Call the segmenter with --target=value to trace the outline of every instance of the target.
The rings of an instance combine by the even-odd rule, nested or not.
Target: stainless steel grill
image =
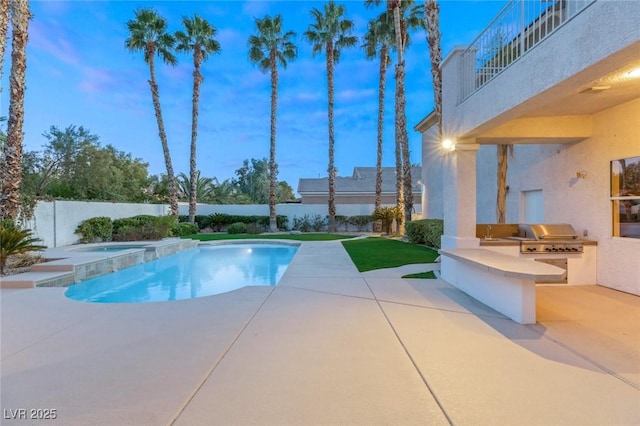
[[[570,224],[521,224],[519,227],[519,240],[521,241],[520,250],[523,253],[547,253],[551,254],[556,253],[582,253],[584,249],[582,240]]]

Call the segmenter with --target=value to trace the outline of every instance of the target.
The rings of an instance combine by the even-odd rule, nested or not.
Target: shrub
[[[76,229],[75,234],[81,234],[80,242],[84,243],[88,243],[104,241],[111,241],[113,232],[113,223],[110,217],[95,217],[83,221]]]
[[[293,221],[293,229],[298,231],[305,232],[309,232],[311,229],[311,221],[308,215],[305,214],[302,218],[299,218],[294,216]]]
[[[328,221],[320,215],[318,214],[317,214],[312,217],[311,222],[311,227],[315,232],[319,232],[325,230]]]
[[[0,274],[4,271],[5,266],[9,256],[45,249],[47,247],[36,243],[41,240],[32,236],[32,231],[28,229],[19,229],[12,225],[6,227],[4,223],[0,227]]]
[[[440,245],[441,237],[444,231],[444,222],[440,219],[422,219],[424,220],[411,221],[406,224],[406,233],[410,242],[418,244],[424,244],[437,249],[441,247]]]
[[[348,226],[350,222],[349,218],[348,216],[340,215],[336,215],[335,218],[336,222],[336,226],[338,227],[342,225],[344,226],[344,231],[346,231],[348,230]]]
[[[157,240],[171,236],[173,230],[177,223],[176,218],[169,216],[138,215],[133,217],[127,218],[117,219],[113,221],[113,240],[118,241]]]
[[[232,224],[227,227],[227,233],[230,234],[243,234],[247,233],[247,226],[245,223],[241,222],[237,222]]]
[[[255,235],[260,234],[264,232],[264,227],[261,225],[257,223],[251,223],[246,225],[246,233]]]
[[[199,232],[198,225],[194,223],[185,222],[181,222],[174,225],[172,229],[172,234],[179,237],[196,234]]]
[[[358,231],[363,231],[367,225],[371,223],[373,219],[371,215],[355,215],[357,216],[353,216],[349,217],[349,223],[355,226],[356,226]]]
[[[383,230],[386,234],[390,234],[391,229],[391,225],[394,220],[399,220],[403,217],[403,213],[401,209],[397,207],[381,207],[376,209],[375,208],[372,218],[375,220],[381,220],[382,222]]]

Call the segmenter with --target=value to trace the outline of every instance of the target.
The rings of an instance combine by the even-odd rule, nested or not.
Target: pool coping
[[[78,249],[78,245],[49,248],[44,253],[44,258],[55,259],[51,261],[33,265],[28,272],[3,277],[0,281],[0,288],[66,287],[75,283],[100,276],[135,265],[148,262],[184,250],[197,247],[199,243],[195,240],[175,238],[168,238],[159,241],[131,242],[126,245],[137,245],[141,247],[112,252],[92,252]],[[83,248],[124,245],[123,243],[98,243],[83,245]]]

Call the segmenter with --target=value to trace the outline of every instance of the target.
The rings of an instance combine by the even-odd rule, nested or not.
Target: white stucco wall
[[[73,244],[78,242],[79,238],[75,233],[75,229],[83,221],[92,217],[107,216],[114,219],[144,214],[153,215],[164,215],[169,213],[169,206],[157,204],[142,204],[99,202],[61,201],[39,201],[34,212],[34,219],[26,225],[34,230],[34,234],[43,240],[43,244],[49,247],[55,247]]]
[[[105,216],[115,219],[145,214],[158,216],[169,214],[170,210],[169,205],[151,204],[141,204],[98,202],[61,201],[39,201],[36,207],[33,220],[24,225],[33,230],[35,235],[48,247],[57,247],[78,243],[79,237],[75,232],[78,225],[83,221],[92,217]],[[197,208],[197,215],[208,215],[214,213],[222,213],[236,215],[269,215],[269,205],[215,205],[199,204]],[[322,205],[284,204],[278,204],[276,214],[289,216],[289,226],[292,226],[294,217],[300,218],[306,215],[312,216],[319,214],[324,218],[327,214],[327,207]],[[367,215],[373,214],[374,204],[338,204],[337,209],[337,214],[346,216]],[[188,215],[188,203],[179,203],[179,214]]]
[[[593,115],[594,128],[592,137],[582,142],[563,145],[516,145],[515,158],[509,161],[508,184],[510,188],[507,204],[507,222],[517,223],[522,221],[522,191],[541,189],[544,196],[544,222],[555,223],[568,222],[580,233],[587,231],[589,238],[598,240],[597,283],[605,286],[640,295],[640,240],[635,239],[612,237],[612,217],[609,187],[610,183],[610,160],[640,155],[640,99],[630,102]],[[478,222],[495,222],[495,213],[484,214],[483,199],[495,203],[495,173],[496,161],[485,157],[489,155],[495,156],[495,147],[482,148],[478,157]],[[576,172],[587,172],[584,179],[576,177]]]

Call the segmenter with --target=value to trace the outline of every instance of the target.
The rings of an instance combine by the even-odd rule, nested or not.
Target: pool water
[[[74,300],[105,303],[139,303],[188,299],[224,293],[246,286],[275,286],[283,275],[297,250],[297,246],[270,244],[231,244],[221,246],[201,247],[184,251],[76,284],[66,290],[65,295]]]

